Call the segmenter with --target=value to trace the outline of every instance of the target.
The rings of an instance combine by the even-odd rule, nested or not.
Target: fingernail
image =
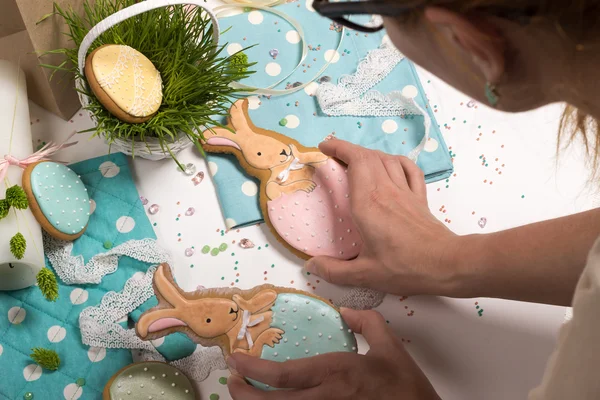
[[[312,273],[316,272],[315,271],[315,264],[312,258],[305,262],[304,267],[305,271]]]
[[[235,359],[231,356],[229,356],[226,361],[227,364],[230,369],[235,370],[236,368],[236,363]]]

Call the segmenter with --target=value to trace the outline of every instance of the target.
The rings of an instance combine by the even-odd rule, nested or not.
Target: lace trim
[[[154,346],[148,341],[142,341],[135,333],[135,329],[125,329],[116,322],[125,317],[154,295],[152,280],[157,267],[153,265],[145,273],[137,273],[128,280],[120,293],[114,292],[109,292],[105,294],[99,306],[87,307],[80,313],[79,320],[83,343],[93,347],[139,349],[154,350]]]
[[[337,85],[328,82],[320,84],[316,94],[320,106],[323,112],[330,116],[368,116],[393,117],[411,115],[423,115],[425,132],[420,144],[410,151],[407,157],[416,162],[419,155],[429,138],[431,123],[431,119],[428,113],[420,107],[414,99],[405,97],[401,92],[395,91],[385,94],[371,89],[383,80],[405,57],[393,45],[391,41],[384,41],[380,47],[369,52],[365,58],[359,63],[355,75],[342,75]]]
[[[64,283],[68,285],[77,284],[99,284],[104,276],[115,272],[118,266],[119,257],[125,256],[151,264],[167,263],[170,258],[168,254],[158,246],[154,239],[131,240],[116,247],[105,253],[99,254],[91,258],[85,266],[82,255],[72,256],[73,243],[60,240],[44,233],[44,251],[54,269]]]
[[[385,293],[371,289],[361,288],[353,288],[345,293],[343,297],[335,303],[336,306],[350,308],[358,310],[367,310],[372,309],[380,305],[383,301],[386,295]]]

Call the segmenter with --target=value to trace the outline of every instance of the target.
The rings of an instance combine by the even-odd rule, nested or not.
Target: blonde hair
[[[412,5],[440,6],[461,13],[471,13],[480,12],[516,20],[522,24],[548,23],[552,24],[561,37],[572,46],[574,60],[580,52],[593,51],[599,51],[600,39],[600,0],[447,0],[388,0],[393,3],[401,2]],[[568,136],[566,147],[580,137],[589,155],[595,172],[600,160],[600,120],[573,106],[567,105],[560,121],[557,144],[557,150],[561,150],[564,137]],[[422,11],[424,7],[416,7],[415,12],[406,16],[406,20],[410,21]]]

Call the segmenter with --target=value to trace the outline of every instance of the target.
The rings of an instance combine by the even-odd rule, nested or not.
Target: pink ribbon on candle
[[[48,143],[38,151],[27,157],[21,160],[18,159],[9,154],[4,156],[4,160],[0,160],[0,182],[3,181],[10,166],[17,166],[23,169],[27,168],[30,165],[42,161],[49,160],[50,156],[59,151],[77,144],[77,141],[67,143],[67,141],[73,137],[76,132],[74,132],[68,136],[62,144],[55,144],[51,142]]]

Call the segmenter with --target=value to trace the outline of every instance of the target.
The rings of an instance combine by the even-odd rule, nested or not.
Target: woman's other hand
[[[240,375],[232,375],[228,380],[228,387],[234,400],[297,400],[301,399],[322,400],[363,399],[440,400],[431,384],[378,312],[372,311],[356,311],[342,308],[342,316],[352,330],[363,335],[370,347],[366,355],[351,353],[332,353],[296,360],[281,362],[268,361],[237,353],[228,358],[228,365]],[[289,389],[266,392],[249,385],[241,376],[253,379],[276,388]]]
[[[420,168],[406,157],[389,155],[379,151],[370,150],[341,140],[334,139],[321,143],[320,148],[322,152],[347,164],[353,219],[363,239],[363,246],[357,258],[349,261],[322,256],[312,258],[306,264],[306,270],[317,275],[331,283],[365,287],[400,295],[428,294],[437,295],[451,295],[459,275],[454,262],[463,240],[452,232],[432,215],[428,207],[424,175]]]

